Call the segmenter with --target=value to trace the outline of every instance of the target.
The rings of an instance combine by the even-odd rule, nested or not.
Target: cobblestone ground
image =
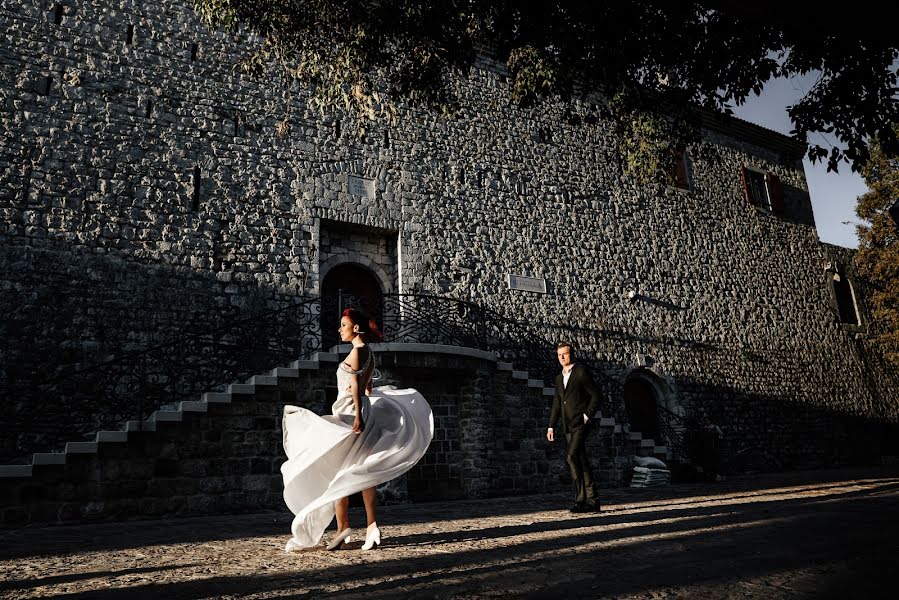
[[[551,598],[894,598],[899,562],[899,467],[746,476],[716,483],[672,486],[664,488],[608,490],[602,514],[569,515],[563,494],[445,503],[384,506],[378,516],[386,539],[378,551],[360,551],[361,539],[334,553],[316,549],[288,555],[283,552],[291,515],[275,512],[93,525],[32,528],[0,532],[0,597],[7,598],[377,598],[467,598],[520,597]],[[358,510],[350,516],[361,526],[365,517]]]

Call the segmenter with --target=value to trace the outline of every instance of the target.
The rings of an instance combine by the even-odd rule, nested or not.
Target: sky
[[[854,228],[858,220],[854,212],[857,198],[868,190],[860,175],[852,172],[848,164],[841,163],[839,173],[827,172],[825,162],[819,162],[812,165],[807,158],[803,161],[819,239],[824,242],[845,247],[856,248],[859,242]],[[751,96],[744,105],[734,108],[734,114],[739,118],[788,135],[792,127],[786,108],[804,95],[816,80],[814,75],[769,81],[759,96]],[[818,134],[810,134],[810,140],[828,148],[834,140],[825,138]]]

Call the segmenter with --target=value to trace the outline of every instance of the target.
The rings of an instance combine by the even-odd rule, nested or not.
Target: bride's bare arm
[[[344,362],[353,372],[350,377],[350,390],[352,395],[354,406],[355,417],[352,429],[355,433],[359,434],[364,431],[365,425],[361,417],[360,410],[361,403],[360,392],[363,386],[359,384],[361,376],[355,372],[359,369],[360,360],[359,355],[359,351],[354,347]]]
[[[355,416],[352,431],[358,434],[364,432],[365,425],[360,414],[360,394],[359,375],[353,374],[351,377],[351,391],[353,399]]]

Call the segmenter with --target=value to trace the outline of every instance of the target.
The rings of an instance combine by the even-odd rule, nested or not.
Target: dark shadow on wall
[[[697,364],[697,375],[672,374],[664,378],[674,391],[669,398],[684,412],[662,427],[661,443],[670,447],[682,443],[686,454],[695,461],[706,460],[717,461],[720,474],[856,464],[878,464],[882,459],[894,461],[899,454],[892,441],[899,438],[899,407],[894,399],[899,392],[899,373],[867,341],[846,339],[847,353],[856,355],[866,368],[861,385],[854,388],[855,394],[841,394],[827,386],[840,383],[840,375],[821,353],[813,358],[811,364],[794,353],[744,349],[737,351],[710,343],[661,334],[657,336],[635,335],[623,330],[545,326],[557,336],[575,340],[595,374],[603,396],[602,413],[622,423],[628,422],[622,382],[635,366],[594,358],[618,354],[622,345],[657,349],[667,355],[677,352],[681,365]],[[787,390],[782,394],[761,394],[724,382],[728,379]],[[706,450],[697,449],[696,434],[714,425],[722,430],[712,445],[705,436]],[[697,452],[707,452],[709,444],[717,447],[716,457],[698,457]],[[829,370],[818,377],[809,372],[810,366]],[[671,436],[671,428],[680,435]]]
[[[124,420],[145,418],[162,404],[199,399],[199,394],[287,363],[318,344],[318,315],[298,297],[276,292],[252,282],[237,283],[238,274],[202,272],[189,268],[120,259],[69,248],[39,249],[26,246],[0,246],[0,308],[4,315],[0,328],[4,349],[0,359],[0,410],[4,416],[0,428],[0,463],[30,462],[32,452],[56,450],[100,429],[120,428]]]
[[[7,245],[0,248],[0,271],[7,281],[0,291],[0,305],[5,314],[0,333],[8,343],[0,360],[3,455],[0,462],[30,459],[30,452],[47,451],[134,414],[140,385],[154,383],[164,390],[176,379],[171,370],[115,371],[99,382],[125,400],[124,406],[99,402],[97,381],[66,395],[46,383],[61,373],[91,366],[128,352],[139,351],[171,339],[173,332],[220,330],[228,324],[257,316],[297,300],[253,284],[241,285],[183,267],[152,265],[62,249],[40,250]],[[896,426],[887,420],[850,414],[845,410],[801,404],[788,397],[764,396],[697,379],[675,378],[678,393],[688,400],[685,428],[716,424],[723,430],[717,468],[723,473],[872,463],[895,453]],[[260,374],[295,358],[308,347],[293,320],[271,319],[218,340],[234,351],[225,358],[202,356],[201,350],[209,347],[203,334],[189,343],[166,346],[161,364],[184,368],[180,355],[201,355],[180,394],[162,394],[166,401],[189,399],[245,376]],[[503,394],[480,391],[481,397],[491,411],[477,417],[489,426],[485,434],[495,456],[514,457],[528,452],[538,459],[512,462],[502,471],[494,465],[487,486],[492,494],[527,493],[544,490],[527,487],[537,474],[567,480],[566,470],[553,467],[561,460],[562,443],[550,449],[544,439],[550,397],[540,397],[507,411]],[[440,440],[421,475],[446,486],[445,497],[456,497],[464,484],[459,473],[460,424],[456,432]],[[412,377],[434,398],[470,381],[471,365],[429,382],[420,372]],[[721,354],[720,348],[687,340],[667,340],[689,353]],[[461,422],[451,402],[438,407],[438,421]],[[613,385],[603,387],[608,404],[620,403]],[[627,365],[609,363],[602,366],[613,374],[626,371]],[[619,340],[628,339],[627,331],[605,333]],[[139,410],[145,415],[156,406],[148,402]],[[438,426],[439,435],[447,436],[450,429]],[[317,314],[306,324],[318,324]]]
[[[855,415],[842,408],[815,406],[790,397],[749,393],[732,387],[680,377],[676,382],[679,393],[692,399],[683,426],[686,432],[706,433],[714,429],[715,444],[685,445],[693,464],[711,464],[719,474],[773,471],[848,465],[879,464],[896,458],[895,440],[899,438],[899,425],[885,417],[878,418],[862,414],[861,406]],[[700,456],[713,450],[716,456]]]

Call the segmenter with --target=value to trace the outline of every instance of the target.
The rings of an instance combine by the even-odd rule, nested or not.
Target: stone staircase
[[[297,379],[301,371],[318,371],[321,363],[336,363],[339,359],[335,353],[316,353],[312,360],[296,360],[288,367],[277,367],[267,374],[254,376],[244,383],[233,383],[223,392],[208,392],[203,394],[200,401],[182,401],[175,405],[165,406],[154,412],[144,421],[128,420],[120,431],[98,431],[93,442],[68,442],[62,452],[46,453],[34,453],[31,465],[0,465],[0,478],[13,478],[32,477],[34,468],[53,465],[64,465],[74,456],[98,454],[102,444],[127,444],[130,435],[154,432],[164,423],[178,423],[183,421],[187,415],[209,413],[210,406],[230,404],[236,396],[253,396],[261,388],[277,388],[281,379]]]
[[[5,527],[44,523],[283,508],[280,468],[282,457],[280,419],[284,404],[297,404],[321,414],[327,410],[326,390],[332,383],[337,359],[337,352],[323,352],[229,386],[226,391],[205,393],[199,401],[185,401],[159,409],[144,421],[128,421],[119,431],[99,431],[92,442],[69,442],[61,453],[34,453],[31,465],[0,465],[0,517]],[[540,444],[554,389],[486,352],[468,348],[415,344],[379,344],[373,348],[386,358],[382,368],[416,368],[415,360],[429,364],[442,356],[456,369],[477,367],[509,380],[497,383],[510,399],[532,408],[527,431],[508,430],[502,435],[491,435],[488,414],[470,416],[484,407],[481,400],[468,401],[465,418],[479,418],[488,431],[478,439],[466,440],[463,427],[455,442],[435,431],[434,456],[422,460],[418,483],[439,497],[443,463],[469,466],[477,477],[459,477],[476,483],[463,488],[454,497],[476,497],[536,492],[559,487],[539,471],[555,476],[566,471],[558,456],[552,457]],[[632,455],[667,457],[667,449],[607,418],[600,418],[599,435],[587,447],[598,456],[602,481],[615,484],[632,464]],[[497,485],[490,473],[490,454],[511,473],[524,452],[528,452],[532,464],[509,485]],[[436,426],[452,417],[452,408],[434,404]],[[509,448],[484,452],[483,446],[494,444],[493,437],[503,437]],[[548,459],[534,462],[533,456],[543,453]],[[449,415],[437,417],[438,410]],[[537,481],[538,488],[526,482]],[[495,394],[494,387],[484,393]]]

